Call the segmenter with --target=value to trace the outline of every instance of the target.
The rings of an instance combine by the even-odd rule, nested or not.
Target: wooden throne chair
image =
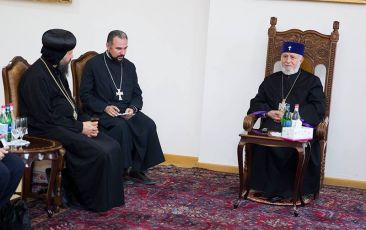
[[[54,209],[57,213],[61,204],[61,171],[63,167],[64,157],[65,151],[60,143],[53,140],[26,135],[25,139],[31,142],[29,146],[15,148],[11,147],[9,151],[19,155],[23,160],[25,164],[25,169],[22,181],[22,190],[21,194],[22,198],[34,197],[38,197],[38,194],[32,193],[32,181],[34,161],[51,160],[51,170],[46,197],[47,205],[47,210],[48,216],[52,216]],[[24,73],[30,65],[25,59],[19,56],[15,56],[9,63],[9,64],[2,69],[2,73],[5,99],[5,103],[8,104],[12,102],[14,105],[14,116],[17,117],[20,115],[19,103],[19,85]],[[56,208],[50,206],[54,204]]]
[[[82,103],[80,99],[80,94],[79,90],[81,81],[82,78],[85,65],[90,59],[98,54],[97,52],[93,51],[88,51],[80,56],[80,57],[71,61],[71,67],[73,83],[73,95],[78,107],[82,110]]]
[[[322,82],[326,99],[326,105],[325,116],[322,122],[316,128],[316,137],[319,141],[321,166],[320,177],[320,186],[323,185],[328,132],[332,87],[336,49],[337,44],[339,37],[338,28],[339,30],[339,21],[333,21],[333,31],[328,35],[323,34],[313,30],[308,30],[304,31],[296,29],[292,29],[284,31],[276,31],[277,18],[271,17],[270,23],[271,25],[268,31],[268,39],[267,56],[265,72],[265,77],[280,70],[281,46],[284,41],[291,41],[305,43],[305,48],[304,59],[301,68],[318,76]],[[296,149],[298,154],[298,161],[293,188],[293,193],[292,202],[294,209],[294,215],[298,217],[298,212],[296,208],[297,202],[300,200],[301,205],[305,205],[301,194],[302,188],[302,180],[304,172],[303,165],[308,162],[308,142],[289,141],[276,137],[262,136],[253,134],[253,127],[257,120],[256,116],[251,114],[244,117],[243,125],[244,131],[240,136],[240,141],[238,145],[237,152],[240,182],[239,199],[234,203],[234,208],[238,207],[243,199],[247,199],[250,190],[249,181],[251,170],[251,148],[252,144],[262,145],[276,147],[288,147]],[[245,146],[245,164],[243,164],[243,150]],[[319,190],[314,196],[315,199],[318,196]]]

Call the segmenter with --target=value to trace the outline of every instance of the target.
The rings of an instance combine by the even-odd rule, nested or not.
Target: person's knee
[[[108,144],[109,145],[105,147],[109,148],[105,151],[109,153],[115,152],[116,154],[116,152],[119,153],[121,152],[121,148],[119,143],[116,140],[112,139],[111,139]]]
[[[152,130],[155,130],[156,128],[156,123],[150,118],[149,118],[146,123],[147,123],[147,127]]]
[[[0,170],[0,191],[4,189],[8,185],[11,175],[10,171],[5,167],[1,167]]]
[[[123,127],[127,126],[127,120],[123,119],[122,119],[118,117],[119,118],[114,119],[113,124],[115,126],[119,127]]]
[[[126,120],[122,119],[118,119],[114,124],[113,128],[111,129],[121,130],[125,130],[129,128]]]
[[[20,163],[22,164],[19,164],[19,166],[15,168],[13,172],[14,174],[15,175],[20,178],[23,176],[25,168],[24,170],[24,163]]]
[[[11,169],[12,173],[18,177],[21,177],[23,175],[25,166],[23,160],[21,160],[21,158],[15,155],[10,155],[8,156],[12,158],[11,161]]]

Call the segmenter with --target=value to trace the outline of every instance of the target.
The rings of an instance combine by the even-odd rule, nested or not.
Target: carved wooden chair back
[[[97,55],[98,53],[94,51],[88,51],[80,56],[79,58],[72,60],[71,65],[72,76],[73,82],[73,95],[77,104],[78,108],[82,108],[82,103],[80,99],[80,94],[79,90],[84,68],[86,63],[93,57]]]
[[[19,84],[24,72],[27,70],[30,65],[29,64],[24,58],[20,56],[16,56],[11,60],[7,66],[2,69],[3,85],[4,89],[5,103],[8,104],[12,102],[14,105],[14,116],[16,117],[20,115],[19,106]]]

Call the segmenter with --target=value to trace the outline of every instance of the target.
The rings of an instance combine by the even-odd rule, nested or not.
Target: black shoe
[[[253,197],[258,197],[256,198],[264,197],[264,193],[260,192],[254,192],[253,195]]]
[[[276,203],[281,202],[285,199],[281,196],[271,196],[273,197],[269,197],[267,200],[272,203]]]
[[[65,208],[70,208],[80,210],[87,210],[84,206],[79,203],[72,195],[70,196],[66,195],[65,192],[60,194],[62,194],[62,207]]]
[[[27,206],[26,202],[21,199],[16,199],[11,202],[8,203],[0,209],[0,228],[1,230],[10,229],[31,229],[31,220],[29,214],[29,210]]]
[[[80,210],[87,210],[78,200],[72,191],[75,191],[71,189],[73,188],[73,187],[70,179],[66,171],[63,170],[62,172],[61,191],[61,197],[62,207],[65,208],[70,208]]]
[[[123,184],[126,185],[130,185],[134,184],[134,183],[133,179],[129,176],[128,175],[124,175],[123,178]]]
[[[139,183],[145,184],[147,185],[151,185],[156,184],[156,182],[147,177],[143,172],[133,171],[132,170],[129,174],[129,176],[134,182]]]

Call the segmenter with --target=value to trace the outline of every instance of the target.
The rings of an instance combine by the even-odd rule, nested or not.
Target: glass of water
[[[19,136],[21,140],[23,140],[23,136],[28,133],[27,118],[28,117],[20,117],[19,120],[20,125],[19,126]]]

